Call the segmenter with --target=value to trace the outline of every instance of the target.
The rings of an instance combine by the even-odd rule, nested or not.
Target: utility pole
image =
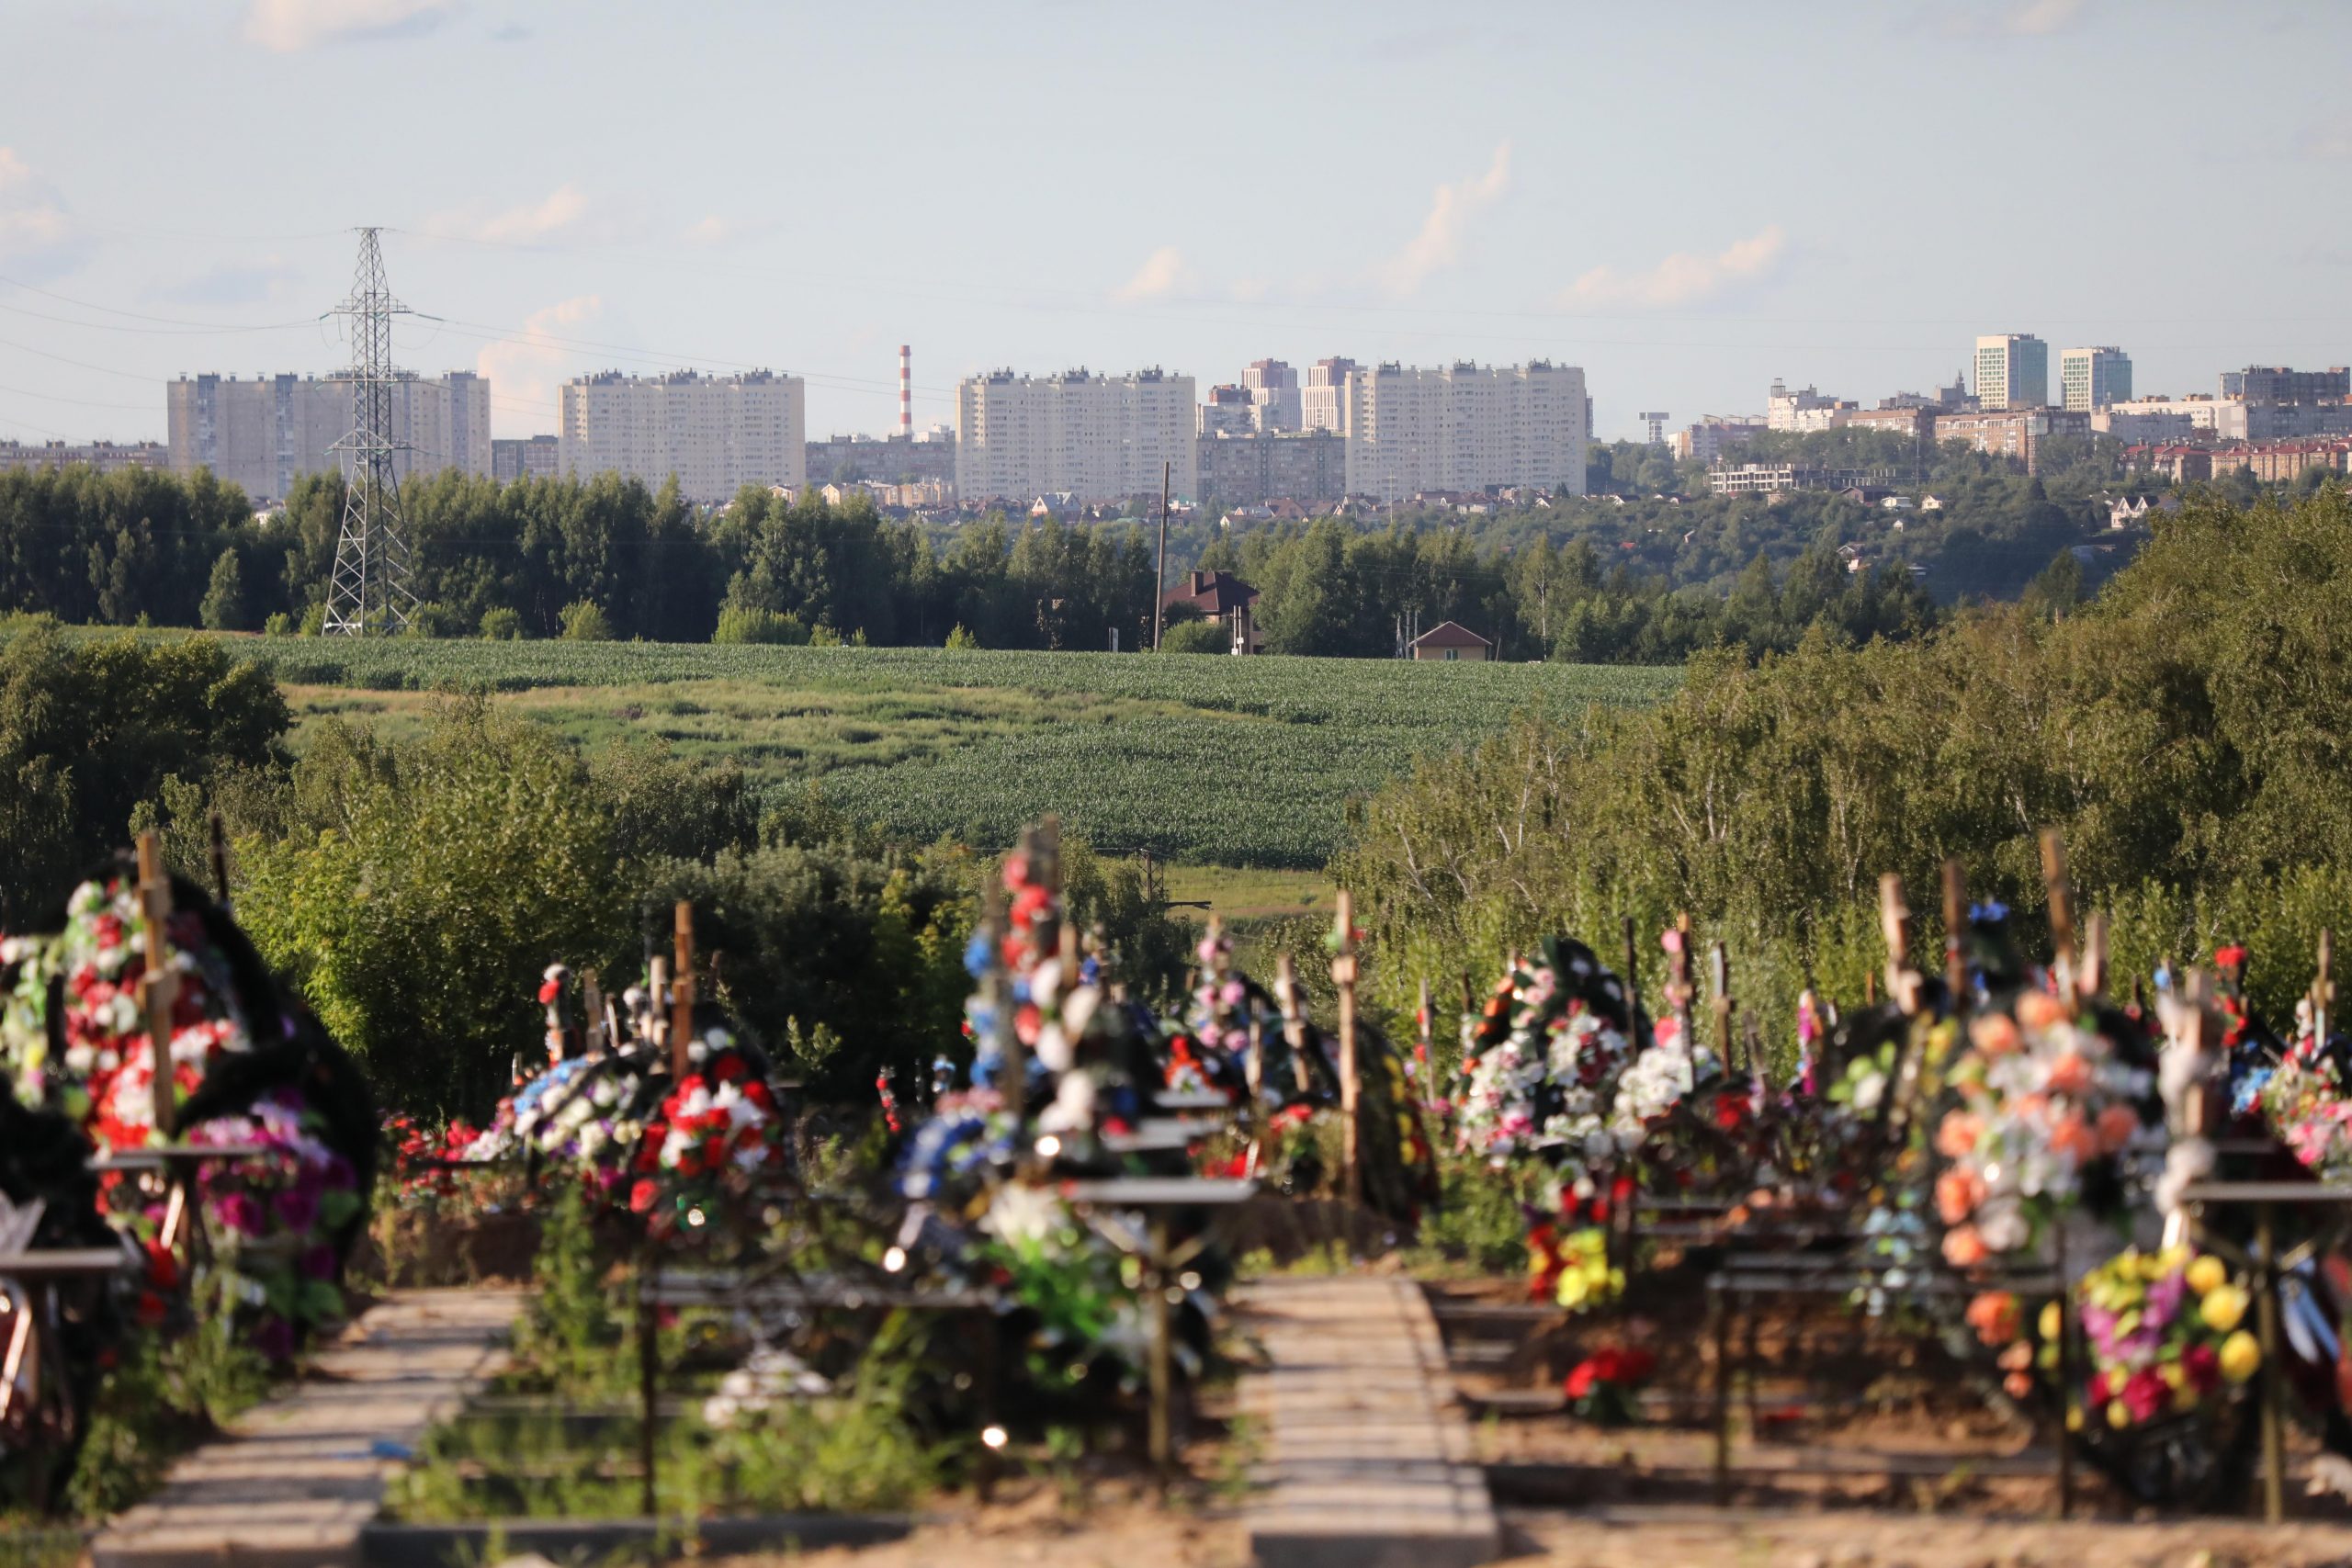
[[[1164,623],[1165,574],[1169,510],[1169,497],[1172,461],[1163,464],[1163,490],[1159,518],[1157,569],[1153,618],[1153,651],[1159,651]]]

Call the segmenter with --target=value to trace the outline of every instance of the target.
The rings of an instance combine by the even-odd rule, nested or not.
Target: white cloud
[[[1465,230],[1471,220],[1502,196],[1509,187],[1511,144],[1507,140],[1498,146],[1487,170],[1476,177],[1437,186],[1430,209],[1414,239],[1400,252],[1377,266],[1375,276],[1392,296],[1402,297],[1414,293],[1430,276],[1458,262]]]
[[[78,259],[84,244],[58,187],[30,166],[12,147],[0,145],[0,257],[20,272],[38,271],[46,278],[68,270]]]
[[[428,233],[503,244],[527,244],[560,238],[576,230],[589,212],[589,201],[578,187],[567,182],[540,200],[487,215],[478,208],[454,209],[433,215],[425,223]]]
[[[1160,299],[1194,287],[1197,278],[1176,246],[1161,246],[1151,253],[1134,276],[1111,296],[1115,302],[1135,303]]]
[[[435,27],[455,11],[458,0],[251,0],[243,29],[249,41],[278,53],[300,51],[326,42],[423,32]]]
[[[1736,284],[1767,277],[1781,260],[1787,245],[1784,231],[1775,223],[1711,256],[1677,252],[1648,269],[1624,275],[1607,265],[1597,266],[1578,276],[1559,299],[1562,308],[1601,305],[1660,309],[1702,302]]]
[[[737,231],[734,224],[722,217],[714,214],[707,216],[685,231],[683,237],[685,243],[700,247],[723,245],[735,237]]]
[[[478,354],[476,372],[490,382],[494,400],[493,427],[508,433],[537,434],[553,431],[557,423],[557,386],[567,366],[580,353],[574,345],[557,341],[568,330],[595,319],[603,310],[600,295],[582,295],[558,302],[531,314],[513,339],[486,344]]]

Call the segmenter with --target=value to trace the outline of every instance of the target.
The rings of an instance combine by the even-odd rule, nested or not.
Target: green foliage
[[[73,879],[128,840],[135,807],[155,800],[169,780],[208,784],[237,772],[278,764],[290,716],[266,668],[232,659],[222,644],[195,637],[143,642],[128,635],[71,639],[45,621],[0,622],[0,928],[22,920],[67,892]]]
[[[635,1359],[624,1353],[628,1308],[599,1263],[585,1196],[578,1179],[567,1179],[558,1184],[553,1201],[543,1206],[540,1246],[534,1262],[529,1304],[514,1333],[514,1363],[508,1381],[587,1404],[625,1397],[637,1384]]]
[[[648,920],[665,923],[673,903],[683,897],[695,904],[698,942],[715,956],[718,998],[754,1032],[774,1044],[819,1039],[820,1030],[854,1048],[825,1051],[806,1046],[795,1069],[806,1074],[811,1094],[855,1102],[869,1097],[878,1070],[896,1069],[903,1084],[916,1081],[945,1043],[956,1039],[967,983],[960,959],[974,913],[965,869],[942,857],[866,857],[843,845],[781,845],[723,853],[708,863],[672,859],[650,866],[645,886]]]
[[[947,650],[969,650],[978,648],[978,639],[969,630],[959,623],[951,629],[944,646]]]
[[[1435,759],[1367,802],[1334,873],[1370,914],[1382,1001],[1403,1012],[1419,977],[1486,972],[1498,953],[1558,930],[1601,941],[1612,960],[1619,916],[1633,915],[1644,933],[1647,995],[1662,982],[1649,938],[1682,908],[1737,954],[1742,1001],[1777,1022],[1809,978],[1850,1002],[1877,945],[1869,915],[1882,871],[1926,889],[1947,855],[1962,860],[1972,891],[2031,912],[2042,905],[2037,832],[2060,828],[2085,903],[2117,907],[2119,959],[2143,965],[2163,951],[2185,959],[2224,937],[2261,931],[2294,947],[2256,968],[2257,998],[2275,1012],[2303,985],[2302,944],[2352,883],[2352,793],[2341,788],[2352,750],[2341,716],[2352,705],[2352,506],[2332,488],[2293,506],[2195,504],[2158,526],[2150,548],[2089,607],[2054,623],[2014,608],[1974,613],[1917,643],[1842,649],[1822,636],[1753,667],[1720,656],[1695,660],[1680,692],[1655,709],[1525,721],[1466,756]]]
[[[757,606],[729,605],[721,609],[713,642],[724,645],[803,646],[810,641],[809,630],[797,616]]]
[[[1205,654],[1228,654],[1230,650],[1230,633],[1223,622],[1196,619],[1164,628],[1159,651],[1166,653]]]
[[[207,630],[222,631],[249,630],[250,623],[240,558],[234,548],[223,549],[214,565],[199,611],[200,623]]]
[[[566,605],[560,615],[560,636],[564,640],[578,642],[601,642],[613,640],[614,635],[611,624],[601,606],[593,601],[582,600]]]
[[[293,617],[283,612],[275,612],[266,617],[263,629],[265,636],[275,638],[295,636],[296,626]]]
[[[481,636],[484,640],[496,642],[521,641],[525,636],[520,614],[509,607],[496,606],[483,612],[479,624]]]
[[[422,742],[386,746],[338,723],[316,730],[294,775],[287,818],[275,832],[247,831],[237,846],[246,885],[239,910],[262,953],[299,985],[329,1030],[367,1062],[380,1096],[415,1110],[483,1114],[507,1078],[512,1055],[537,1047],[531,998],[540,969],[556,956],[592,962],[618,951],[627,934],[616,879],[615,818],[593,787],[587,765],[550,730],[492,712],[480,699],[451,700]]]

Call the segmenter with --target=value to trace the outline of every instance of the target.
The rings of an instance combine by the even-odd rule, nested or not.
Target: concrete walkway
[[[1468,1568],[1500,1555],[1498,1524],[1464,1419],[1456,1407],[1437,1325],[1417,1285],[1400,1279],[1277,1279],[1251,1284],[1240,1295],[1240,1309],[1269,1355],[1270,1369],[1244,1379],[1240,1404],[1264,1437],[1260,1492],[1245,1514],[1253,1554],[1267,1568]]]
[[[520,1291],[466,1289],[394,1292],[315,1359],[311,1375],[237,1421],[228,1435],[183,1459],[156,1495],[116,1519],[93,1543],[94,1568],[215,1568],[223,1563],[275,1568],[358,1564],[360,1529],[376,1516],[387,1481],[432,1425],[452,1415],[504,1362],[506,1332],[524,1304]]]

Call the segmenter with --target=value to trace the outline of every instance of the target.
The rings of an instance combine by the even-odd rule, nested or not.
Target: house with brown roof
[[[1453,620],[1448,620],[1432,628],[1408,645],[1409,656],[1416,660],[1455,661],[1486,661],[1492,657],[1493,643]]]
[[[1261,592],[1229,572],[1195,570],[1191,572],[1189,583],[1169,592],[1162,602],[1167,608],[1185,604],[1200,611],[1204,619],[1225,622],[1229,634],[1230,651],[1238,655],[1257,654],[1260,650],[1252,607]]]

